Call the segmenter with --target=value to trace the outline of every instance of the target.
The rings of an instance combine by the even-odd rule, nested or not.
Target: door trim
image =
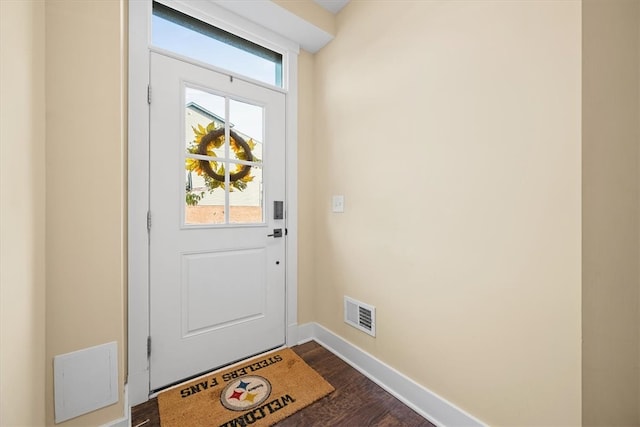
[[[130,406],[147,401],[149,397],[149,366],[147,356],[147,338],[149,334],[149,243],[147,229],[147,214],[149,207],[149,108],[147,101],[147,90],[149,82],[149,66],[152,1],[129,1],[129,22],[128,26],[129,46],[128,99],[128,212],[127,225],[128,247],[128,337],[127,348],[128,358],[127,381]],[[244,19],[212,3],[207,3],[207,13],[215,12],[215,24],[226,23],[225,30],[239,33],[243,37],[258,43],[267,41],[271,47],[283,54],[283,66],[286,97],[286,221],[288,232],[286,251],[286,345],[294,345],[297,341],[297,238],[298,234],[297,181],[297,116],[298,102],[297,98],[298,78],[297,74],[298,44]],[[250,28],[252,38],[245,32],[240,28]],[[189,5],[184,0],[181,5]]]

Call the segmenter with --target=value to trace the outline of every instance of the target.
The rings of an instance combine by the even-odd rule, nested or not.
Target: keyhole
[[[279,265],[280,263],[280,261],[276,261],[276,265]]]

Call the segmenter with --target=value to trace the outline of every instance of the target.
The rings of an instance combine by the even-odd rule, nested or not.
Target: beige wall
[[[629,11],[589,0],[584,8],[585,102],[581,100],[581,2],[494,1],[353,2],[338,17],[338,38],[316,56],[300,53],[299,211],[300,215],[299,322],[317,321],[491,425],[570,425],[599,423],[594,407],[633,419],[633,399],[640,403],[633,373],[640,362],[638,337],[638,241],[627,236],[638,236],[638,155],[629,116],[638,117],[638,84],[623,93],[634,72]],[[114,340],[118,341],[121,386],[124,381],[125,279],[125,164],[122,2],[28,2],[4,0],[1,5],[1,190],[2,216],[0,425],[53,425],[52,359],[55,355]],[[374,339],[343,325],[341,308],[344,294],[378,306],[378,337]],[[63,425],[98,425],[123,416],[123,399],[117,404]],[[581,201],[581,109],[600,120],[584,121],[584,197]],[[345,194],[346,213],[330,214],[330,195]],[[628,391],[622,402],[593,392],[590,383],[615,392]],[[584,373],[581,369],[581,304],[584,308]],[[608,29],[593,19],[600,15],[617,23]],[[625,380],[616,364],[631,363]],[[584,211],[584,239],[581,243],[581,207]],[[609,344],[626,354],[604,351]],[[635,46],[636,78],[640,40]]]
[[[298,324],[304,324],[315,320],[315,304],[314,300],[315,288],[315,275],[316,241],[314,224],[316,219],[314,190],[315,174],[315,147],[313,135],[314,121],[314,111],[313,107],[314,93],[314,56],[302,49],[298,58],[298,71],[299,75],[298,88],[299,106],[298,111],[298,206]]]
[[[124,384],[124,214],[124,137],[122,19],[123,5],[119,2],[73,2],[1,1],[2,72],[1,76],[2,98],[2,216],[1,361],[2,391],[0,425],[53,425],[53,398],[52,359],[56,355],[115,340],[119,347],[119,384]],[[124,410],[122,398],[118,404],[71,421],[64,425],[97,425],[122,417]]]
[[[45,290],[44,283],[45,265],[44,210],[45,204],[44,177],[45,163],[44,148],[45,116],[44,77],[44,2],[6,1],[0,1],[0,201],[2,210],[0,222],[0,361],[0,426],[43,426],[45,422],[43,379],[45,372]]]
[[[118,342],[120,394],[124,383],[124,332],[125,328],[124,299],[125,242],[123,228],[126,220],[124,203],[125,189],[124,89],[123,84],[124,59],[122,17],[124,5],[122,1],[48,1],[46,5],[46,160],[47,164],[46,183],[46,287],[46,368],[47,424],[53,424],[52,358],[57,355],[112,341]],[[124,411],[122,397],[117,404],[70,421],[63,425],[98,425],[122,417]]]
[[[491,425],[579,425],[581,419],[581,2],[499,1],[351,2],[338,16],[337,38],[315,56],[315,134],[314,145],[315,277],[314,308],[316,321]],[[377,306],[378,336],[374,339],[343,324],[343,294]],[[345,195],[346,213],[337,215],[330,212],[331,194]]]
[[[638,35],[639,27],[638,2],[634,0],[585,0],[583,4],[583,419],[584,425],[615,426],[640,425],[639,410],[639,330],[640,326],[638,261],[639,253],[638,166],[639,64]]]

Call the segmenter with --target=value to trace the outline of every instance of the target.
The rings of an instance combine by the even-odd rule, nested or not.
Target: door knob
[[[278,228],[273,230],[273,234],[266,235],[268,236],[266,237],[271,237],[278,238],[282,237],[283,233],[281,228]]]

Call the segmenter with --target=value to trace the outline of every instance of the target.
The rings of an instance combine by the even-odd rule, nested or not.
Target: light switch
[[[335,213],[340,213],[344,212],[344,196],[342,195],[334,195],[332,198],[332,211]]]

